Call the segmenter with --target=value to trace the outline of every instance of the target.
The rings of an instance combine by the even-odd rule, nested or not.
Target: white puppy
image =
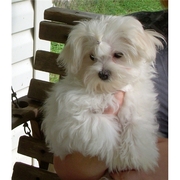
[[[158,154],[158,150],[156,146],[157,139],[158,125],[156,121],[156,113],[158,109],[158,105],[152,79],[156,73],[153,64],[155,60],[157,48],[162,48],[163,46],[159,38],[163,39],[162,35],[156,32],[148,30],[144,30],[141,23],[133,17],[129,16],[122,17],[116,16],[103,16],[100,18],[81,22],[73,28],[70,34],[66,45],[58,59],[58,63],[63,64],[67,71],[67,76],[53,87],[44,105],[45,117],[42,124],[42,128],[45,134],[47,142],[51,151],[56,155],[63,159],[66,155],[77,151],[81,153],[85,156],[98,156],[100,160],[104,161],[110,171],[132,170],[131,169],[147,171],[152,170],[157,166]],[[119,90],[125,91],[124,103],[120,109],[117,116],[103,113],[107,107],[111,107],[116,111],[119,107],[118,103],[113,94]]]

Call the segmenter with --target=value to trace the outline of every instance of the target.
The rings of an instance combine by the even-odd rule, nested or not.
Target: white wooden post
[[[35,23],[34,32],[34,39],[35,37],[34,46],[34,54],[38,49],[45,50],[49,51],[50,49],[50,42],[48,41],[40,40],[39,37],[39,24],[44,18],[44,10],[50,7],[52,7],[52,0],[36,0],[35,3],[35,20],[34,25]],[[49,73],[42,72],[35,70],[34,71],[34,78],[48,81],[49,79]]]
[[[49,51],[50,49],[50,42],[48,41],[40,40],[39,37],[39,25],[42,20],[44,20],[44,10],[48,8],[52,7],[52,0],[35,0],[34,5],[35,14],[34,23],[34,57],[35,59],[35,54],[37,50],[45,50]],[[39,79],[47,81],[49,81],[49,73],[44,72],[36,70],[33,70],[33,78]],[[37,166],[38,166],[37,160],[36,159],[32,159],[32,165]]]

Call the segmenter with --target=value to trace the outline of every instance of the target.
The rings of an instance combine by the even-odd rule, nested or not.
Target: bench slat
[[[57,59],[59,54],[45,51],[39,50],[36,53],[35,60],[34,69],[43,71],[52,73],[57,74],[64,76],[65,76],[65,69],[63,67],[59,67],[57,64],[56,59]]]
[[[66,25],[66,24],[51,22],[47,21],[43,21],[40,23],[39,38],[41,39],[55,42],[64,43],[65,43],[68,37],[69,32],[71,31],[72,27],[71,25]]]
[[[24,164],[25,163],[16,162],[14,166],[13,171],[12,180],[60,180],[60,179],[57,175],[57,174],[38,168],[28,165]]]
[[[19,153],[36,159],[40,161],[47,162],[52,164],[53,162],[53,154],[49,152],[49,151],[45,143],[46,142],[41,141],[41,140],[26,136],[22,136],[19,138],[18,153]]]
[[[28,98],[30,98],[36,101],[40,102],[44,102],[44,101],[47,97],[47,92],[50,90],[54,83],[49,82],[36,79],[31,79],[31,80],[28,93]]]
[[[55,7],[51,7],[53,8],[46,9],[44,13],[44,19],[55,21],[62,22],[73,25],[78,23],[73,21],[76,21],[84,20],[95,18],[101,15],[99,14],[84,12],[83,12],[67,9]]]

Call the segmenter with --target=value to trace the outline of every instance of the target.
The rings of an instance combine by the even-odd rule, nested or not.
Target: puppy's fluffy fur
[[[98,156],[100,160],[105,162],[110,171],[115,170],[119,171],[133,169],[147,171],[152,170],[157,166],[158,154],[158,150],[156,146],[158,127],[156,120],[156,114],[158,107],[156,96],[152,80],[155,74],[155,70],[153,65],[155,60],[157,47],[162,49],[162,44],[159,38],[164,39],[159,33],[148,30],[144,30],[140,22],[133,17],[129,16],[122,17],[116,16],[102,16],[101,18],[88,21],[84,21],[75,26],[70,34],[66,45],[58,59],[58,63],[63,64],[66,68],[67,72],[67,76],[53,87],[44,105],[45,117],[43,121],[42,126],[48,144],[52,152],[63,159],[66,155],[76,151],[80,152],[85,156]],[[116,111],[119,107],[118,103],[113,94],[119,90],[125,91],[124,103],[120,109],[117,116],[103,113],[106,108],[110,106]]]

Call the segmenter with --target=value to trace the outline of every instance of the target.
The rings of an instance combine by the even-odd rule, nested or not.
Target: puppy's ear
[[[142,25],[138,20],[131,16],[127,16],[126,19],[126,25],[124,22],[124,38],[129,44],[131,48],[131,51],[133,51],[133,55],[138,56],[142,58],[148,62],[152,62],[154,61],[156,56],[156,52],[158,48],[163,48],[163,44],[162,44],[161,40],[165,41],[163,36],[159,33],[152,30],[144,30]]]
[[[82,33],[80,36],[80,33],[78,31],[78,27],[79,26],[75,27],[69,35],[67,42],[65,46],[59,56],[57,60],[57,62],[60,66],[64,66],[66,69],[67,73],[69,73],[76,74],[79,70],[80,69],[83,57],[82,54],[83,42],[83,38]]]
[[[163,46],[162,41],[166,42],[164,37],[160,33],[150,30],[144,30],[144,34],[142,38],[143,38],[144,41],[143,46],[144,44],[144,48],[143,48],[145,52],[144,51],[147,61],[154,62],[156,57],[156,53],[158,49],[163,49]]]

